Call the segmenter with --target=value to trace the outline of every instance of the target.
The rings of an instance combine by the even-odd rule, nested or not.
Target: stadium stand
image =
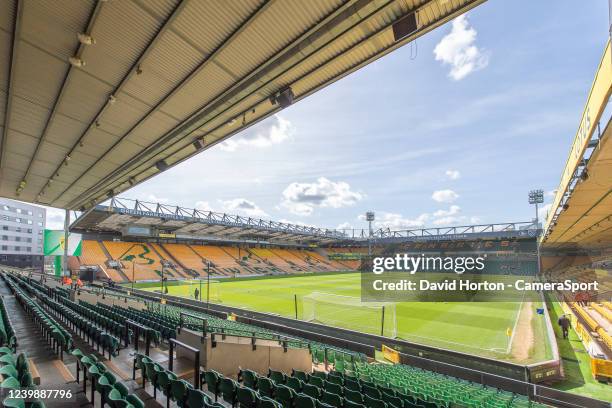
[[[33,279],[24,274],[2,271],[1,278],[21,300],[23,307],[43,316],[51,327],[50,338],[57,338],[57,332],[65,335],[66,339],[53,344],[54,349],[65,351],[65,358],[75,361],[76,386],[81,387],[79,399],[111,406],[177,406],[187,408],[221,408],[229,406],[257,408],[396,408],[479,407],[545,407],[525,396],[434,372],[401,364],[385,364],[367,359],[361,354],[315,341],[291,337],[286,347],[307,347],[311,349],[313,370],[299,370],[256,372],[244,367],[231,375],[224,375],[204,366],[199,385],[186,381],[190,374],[167,367],[167,348],[157,348],[175,338],[181,326],[197,331],[202,329],[201,317],[207,319],[206,332],[225,336],[242,335],[255,338],[283,341],[285,334],[274,330],[223,318],[194,309],[145,301],[141,310],[121,304],[128,301],[142,301],[139,297],[110,289],[105,292],[106,300],[95,303],[85,300],[73,301],[68,298],[70,291],[63,287]],[[123,339],[126,319],[136,322],[152,334],[154,351],[148,356],[141,351],[134,351],[134,334],[128,335],[129,343],[123,346],[118,339]],[[28,366],[25,356],[4,359],[3,355],[15,351],[0,347],[0,361],[15,361],[16,384],[29,384],[31,379],[25,373]],[[4,406],[21,406],[8,399]],[[132,378],[122,367],[132,367]],[[14,373],[11,369],[1,367],[0,371]],[[94,293],[91,288],[84,287],[82,291]],[[109,301],[116,296],[117,304]],[[96,351],[98,347],[103,351],[102,355]]]
[[[80,265],[88,265],[97,266],[105,277],[116,282],[120,282],[125,280],[117,270],[107,267],[106,264],[108,258],[101,247],[101,243],[97,241],[87,240],[83,240],[82,245],[82,255],[78,258]]]
[[[181,244],[162,244],[161,246],[174,258],[185,271],[189,270],[196,276],[201,276],[205,275],[205,266],[203,263],[202,257],[197,254],[192,248],[187,245]]]
[[[236,274],[244,273],[237,260],[225,251],[222,247],[207,245],[189,245],[197,255],[199,255],[204,262],[211,261],[211,266],[216,273],[220,275],[232,276]]]
[[[159,257],[149,248],[147,244],[130,242],[107,241],[103,241],[103,244],[113,259],[121,261],[124,266],[124,268],[128,270],[127,275],[131,277],[131,265],[127,266],[125,265],[134,261],[135,266],[134,271],[135,280],[160,280],[162,267]]]

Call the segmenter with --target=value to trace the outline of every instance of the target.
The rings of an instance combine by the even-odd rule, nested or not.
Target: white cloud
[[[448,189],[443,189],[445,190],[440,190],[434,191],[432,195],[432,199],[437,202],[444,203],[451,203],[455,201],[459,196],[457,193],[452,190]]]
[[[159,203],[164,204],[169,202],[169,200],[168,198],[158,197],[154,194],[148,194],[145,198],[144,202],[145,201],[146,201],[154,203]]]
[[[485,68],[489,62],[489,57],[487,53],[475,45],[477,34],[476,30],[470,25],[465,15],[462,15],[453,20],[451,32],[442,38],[434,49],[435,59],[445,65],[450,65],[451,69],[448,75],[455,80],[460,80],[471,73]]]
[[[203,211],[214,211],[213,208],[208,201],[197,201],[194,208]]]
[[[447,210],[439,210],[433,213],[434,217],[445,217],[454,216],[458,214],[461,210],[459,206],[455,205],[453,205]]]
[[[317,207],[322,207],[339,208],[351,206],[363,199],[364,195],[360,192],[352,191],[349,184],[341,181],[337,182],[332,181],[324,177],[319,177],[315,183],[304,183],[292,182],[282,193],[282,197],[281,206],[285,207],[292,213],[303,216],[312,214]]]
[[[426,224],[431,218],[430,214],[424,213],[414,218],[408,218],[396,213],[381,212],[374,224],[379,228],[389,228],[392,230],[404,229],[419,228],[425,227]]]
[[[457,170],[452,170],[448,169],[450,170],[446,170],[445,175],[451,180],[456,180],[460,178],[460,172]]]
[[[65,210],[50,207],[46,207],[46,219],[45,228],[55,230],[63,230],[64,228]],[[73,217],[71,212],[71,221],[74,221]]]
[[[223,211],[228,213],[244,215],[250,217],[262,218],[263,217],[269,217],[269,215],[252,201],[242,198],[236,198],[236,199],[220,201]]]
[[[335,228],[338,230],[345,230],[354,229],[354,227],[349,222],[345,222],[340,224]]]
[[[289,120],[287,120],[278,115],[275,115],[249,128],[237,135],[230,138],[219,144],[220,149],[225,151],[232,152],[243,146],[259,148],[281,143],[289,139],[295,133],[295,129]]]

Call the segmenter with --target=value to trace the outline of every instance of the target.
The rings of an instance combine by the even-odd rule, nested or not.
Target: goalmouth
[[[310,322],[314,322],[336,327],[348,329],[393,338],[397,337],[397,320],[395,303],[381,302],[362,302],[361,298],[320,292],[314,292],[296,298],[296,314],[299,319]]]

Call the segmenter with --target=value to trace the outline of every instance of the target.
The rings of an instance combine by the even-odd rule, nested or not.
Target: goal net
[[[397,331],[396,308],[394,303],[378,302],[362,302],[360,298],[319,292],[315,292],[301,297],[298,309],[298,317],[302,320],[373,334],[394,338],[397,337]]]
[[[187,297],[194,299],[196,298],[196,288],[197,290],[197,299],[205,302],[208,298],[208,294],[210,297],[210,301],[219,301],[220,299],[219,286],[220,288],[220,282],[215,280],[210,280],[210,292],[208,292],[208,285],[207,280],[189,280],[188,283],[188,292]]]

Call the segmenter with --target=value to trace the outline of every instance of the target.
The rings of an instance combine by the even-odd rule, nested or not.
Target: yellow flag
[[[507,328],[506,335],[509,337],[513,336],[512,335],[512,330],[511,328]]]

